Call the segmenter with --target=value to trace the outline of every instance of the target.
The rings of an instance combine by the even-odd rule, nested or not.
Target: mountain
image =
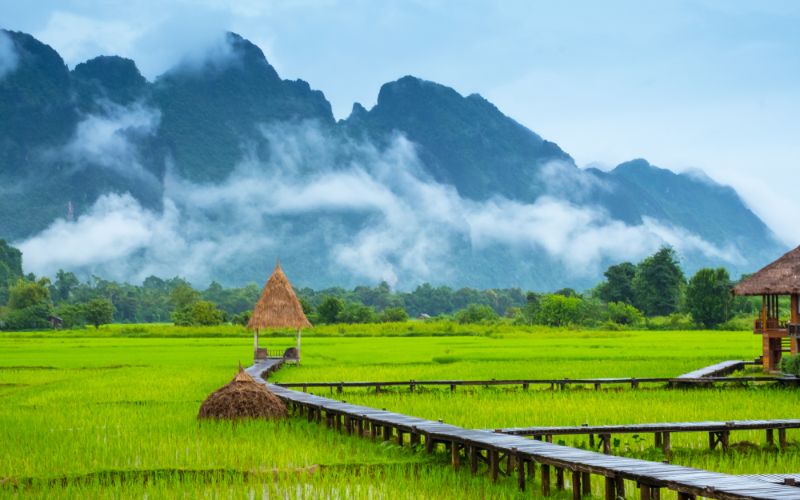
[[[427,170],[435,181],[455,186],[461,195],[474,199],[485,199],[499,195],[522,200],[534,199],[543,192],[536,178],[542,166],[551,161],[573,162],[572,158],[554,143],[547,141],[499,111],[493,104],[476,94],[463,97],[451,88],[409,76],[381,86],[376,106],[367,111],[357,104],[345,124],[351,132],[360,133],[375,139],[384,138],[394,131],[402,132],[418,147],[417,151]]]
[[[697,173],[677,174],[639,159],[624,163],[609,172],[578,168],[569,153],[513,120],[480,95],[463,96],[449,87],[408,76],[381,86],[376,105],[368,110],[356,103],[349,118],[336,122],[325,96],[301,80],[282,80],[257,46],[229,32],[201,58],[186,60],[149,83],[131,60],[115,56],[99,56],[69,69],[56,51],[27,34],[2,30],[15,49],[15,67],[0,77],[0,237],[19,243],[37,272],[50,272],[57,266],[92,273],[121,273],[115,278],[138,279],[150,272],[236,284],[256,280],[279,254],[298,283],[318,287],[385,280],[407,287],[424,280],[460,286],[520,286],[536,289],[592,286],[608,263],[637,259],[664,242],[677,246],[689,271],[708,265],[724,265],[735,273],[753,270],[784,250],[765,224],[749,210],[734,190]]]

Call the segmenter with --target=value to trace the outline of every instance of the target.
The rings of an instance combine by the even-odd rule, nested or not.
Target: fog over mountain
[[[142,77],[132,60],[104,55],[68,69],[57,52],[25,33],[0,31],[0,235],[23,250],[25,271],[51,275],[59,268],[137,283],[148,275],[183,276],[200,286],[213,279],[229,285],[261,280],[279,256],[296,284],[315,287],[385,282],[405,290],[425,281],[456,286],[493,287],[519,286],[536,290],[593,286],[609,263],[640,259],[667,243],[677,249],[689,271],[707,265],[728,267],[734,274],[751,271],[783,251],[766,225],[747,208],[735,191],[699,173],[675,174],[637,158],[608,172],[578,168],[569,153],[516,122],[479,95],[462,96],[449,87],[407,76],[384,85],[372,110],[355,103],[348,119],[336,121],[324,95],[301,80],[282,80],[257,46],[234,34],[226,34],[204,54],[195,54],[150,83]]]

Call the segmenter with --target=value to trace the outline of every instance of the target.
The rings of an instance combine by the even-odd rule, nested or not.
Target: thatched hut
[[[778,259],[742,281],[733,288],[732,294],[743,296],[762,296],[762,308],[758,319],[754,323],[754,333],[762,335],[762,360],[764,371],[769,372],[777,369],[783,353],[797,354],[799,349],[800,333],[800,246],[782,256]],[[780,314],[780,296],[790,296],[790,317],[781,319]]]
[[[280,263],[277,263],[275,269],[266,284],[260,297],[255,306],[247,327],[254,331],[254,354],[256,359],[266,357],[266,352],[259,350],[258,344],[259,330],[291,328],[297,331],[295,358],[299,361],[300,351],[301,329],[308,328],[312,326],[304,314],[302,307],[294,292],[290,283],[281,268]]]
[[[274,419],[286,417],[288,413],[284,402],[271,392],[262,384],[257,383],[240,365],[238,372],[232,381],[208,396],[201,406],[198,415],[198,419],[232,419],[261,418]]]

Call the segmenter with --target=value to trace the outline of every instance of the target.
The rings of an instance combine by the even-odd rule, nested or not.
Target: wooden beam
[[[493,482],[497,482],[499,470],[499,466],[498,461],[499,461],[498,452],[493,449],[489,449],[488,452],[489,463],[490,477]]]
[[[616,496],[615,479],[612,477],[605,476],[605,500],[616,500]]]
[[[452,442],[450,447],[451,451],[451,462],[454,469],[458,470],[460,467],[460,459],[459,446],[457,442]]]

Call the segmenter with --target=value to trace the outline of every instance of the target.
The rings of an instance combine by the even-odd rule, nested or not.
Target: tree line
[[[637,264],[626,262],[610,266],[604,274],[605,280],[592,289],[582,293],[567,288],[550,293],[526,292],[518,288],[481,290],[423,284],[409,292],[393,291],[385,281],[374,287],[359,286],[349,290],[337,287],[320,290],[301,288],[295,291],[311,323],[365,323],[406,321],[409,317],[446,319],[464,323],[483,323],[499,321],[553,326],[687,328],[695,325],[711,328],[724,323],[738,313],[751,315],[755,309],[753,301],[732,298],[729,291],[733,284],[725,269],[701,269],[687,282],[672,248],[665,247]],[[97,326],[114,321],[124,323],[172,322],[179,325],[212,325],[227,322],[245,324],[262,289],[256,284],[227,288],[215,282],[200,291],[180,277],[168,279],[150,276],[139,285],[109,281],[95,275],[83,283],[73,272],[59,270],[52,279],[23,274],[21,253],[0,239],[0,328],[9,330],[48,328],[55,317],[64,327]]]

